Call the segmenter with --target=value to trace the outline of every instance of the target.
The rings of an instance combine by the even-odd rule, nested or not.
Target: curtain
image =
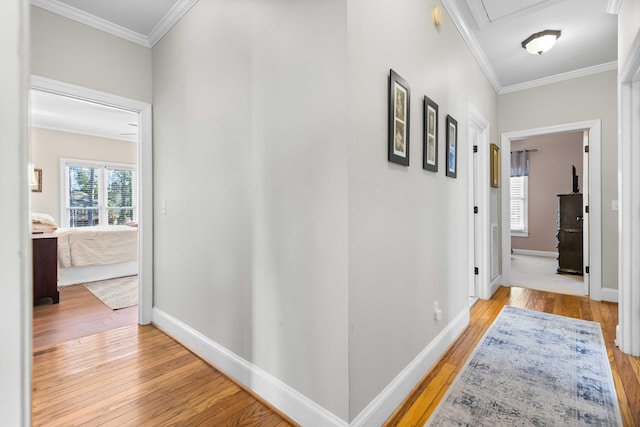
[[[529,153],[526,151],[517,151],[515,152],[511,152],[510,165],[510,177],[529,176]]]

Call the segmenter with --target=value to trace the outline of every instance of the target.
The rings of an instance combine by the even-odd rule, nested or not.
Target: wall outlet
[[[434,304],[434,316],[435,320],[441,320],[443,315],[442,311],[439,307],[439,303],[437,300]]]

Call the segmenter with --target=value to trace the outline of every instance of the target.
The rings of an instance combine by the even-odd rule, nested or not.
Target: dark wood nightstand
[[[40,234],[32,234],[33,254],[33,299],[35,304],[46,298],[51,298],[54,304],[59,303],[59,293],[57,287],[57,235],[54,233],[42,233]]]

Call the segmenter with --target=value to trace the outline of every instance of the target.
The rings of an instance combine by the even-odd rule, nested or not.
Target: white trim
[[[498,287],[502,285],[503,281],[502,280],[502,275],[499,274],[496,278],[493,279],[490,285],[489,292],[489,297],[493,296],[496,291],[497,291]]]
[[[477,163],[479,167],[475,174],[469,173],[468,228],[468,245],[469,258],[468,275],[470,281],[474,282],[474,267],[479,267],[477,297],[484,299],[489,299],[491,295],[489,286],[490,280],[490,218],[489,211],[490,207],[489,198],[489,146],[490,124],[472,104],[468,103],[467,107],[468,113],[468,128],[473,129],[480,135],[477,143],[478,147],[477,153],[469,152],[469,170],[474,170],[474,155],[479,156]],[[475,237],[474,225],[476,217],[479,225],[478,244],[480,249],[478,265],[474,265]],[[478,214],[473,214],[474,200],[474,180],[477,180],[477,198]],[[471,145],[468,150],[472,150]]]
[[[618,15],[621,6],[622,0],[609,0],[606,8],[606,12],[609,14]]]
[[[471,30],[467,25],[460,10],[459,9],[454,0],[442,0],[443,5],[447,11],[475,59],[496,92],[499,93],[501,85],[497,76],[494,70],[476,38]]]
[[[638,261],[640,254],[640,189],[640,171],[636,166],[640,160],[640,148],[638,144],[640,133],[640,68],[640,32],[637,32],[627,58],[620,71],[618,79],[618,127],[619,133],[618,156],[618,196],[619,200],[618,221],[618,242],[619,264],[618,268],[619,312],[616,342],[621,351],[636,356],[640,356],[640,286],[640,265]]]
[[[424,376],[442,356],[446,350],[468,326],[470,319],[470,307],[465,307],[427,346],[420,352],[416,358],[399,373],[350,423],[350,427],[381,426],[404,400]]]
[[[589,234],[590,240],[590,247],[588,264],[590,268],[589,278],[590,282],[590,295],[593,300],[601,300],[602,280],[601,265],[602,261],[601,210],[601,120],[593,120],[504,133],[501,135],[502,167],[502,176],[509,176],[510,154],[511,141],[523,139],[535,136],[589,130],[590,136],[590,168],[589,172],[590,222]],[[511,283],[511,267],[510,263],[511,243],[510,233],[503,233],[502,246],[502,268],[503,282],[508,287]],[[503,229],[510,229],[509,210],[509,203],[510,187],[509,180],[503,180],[503,185],[501,201],[502,209],[502,219]]]
[[[153,281],[153,232],[152,141],[152,126],[151,105],[145,102],[135,100],[37,76],[31,74],[31,88],[53,93],[136,112],[139,114],[138,175],[138,188],[139,200],[138,211],[139,225],[138,229],[139,237],[139,252],[138,257],[140,265],[139,270],[139,324],[148,324],[151,320]]]
[[[351,423],[343,420],[270,374],[249,362],[163,311],[154,306],[152,313],[152,323],[173,337],[200,357],[227,375],[244,385],[301,425],[346,427],[351,426],[355,427],[381,425],[403,401],[411,391],[434,365],[446,350],[468,326],[470,318],[469,307],[465,307],[385,388],[382,392],[371,401],[355,418]]]
[[[166,33],[196,4],[198,0],[178,0],[176,3],[154,28],[152,29],[147,38],[151,46],[152,47],[163,38]]]
[[[148,48],[152,47],[147,38],[141,34],[116,24],[68,5],[57,0],[31,0],[31,4],[41,8],[81,23]]]
[[[325,426],[348,427],[348,422],[343,420],[272,375],[244,359],[165,312],[155,307],[152,311],[152,323],[164,331],[200,357],[254,392],[291,418],[294,421],[304,426],[309,425],[321,427]]]
[[[41,8],[105,32],[132,42],[147,48],[153,47],[190,9],[199,0],[179,0],[167,13],[151,31],[148,35],[144,35],[101,18],[56,0],[30,0],[31,4]]]
[[[520,231],[511,231],[511,237],[528,237],[529,235],[529,233],[528,232]]]
[[[602,301],[613,302],[617,303],[618,301],[618,289],[606,288],[602,287],[604,288],[601,288],[601,299]]]
[[[559,256],[558,252],[544,251],[531,250],[519,249],[512,249],[513,254],[522,255],[536,256],[543,257],[556,258]]]
[[[617,69],[617,61],[611,62],[576,70],[551,76],[546,77],[539,79],[503,87],[498,92],[499,95],[520,91],[550,84],[582,77]]]

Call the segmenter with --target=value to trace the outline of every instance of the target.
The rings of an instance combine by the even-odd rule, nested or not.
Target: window
[[[65,226],[72,227],[83,227],[103,225],[118,225],[137,220],[136,168],[132,165],[66,159],[62,159],[61,163],[62,179],[64,183],[64,199],[62,216]]]
[[[528,236],[528,176],[514,176],[510,177],[510,214],[511,232],[512,236]]]

